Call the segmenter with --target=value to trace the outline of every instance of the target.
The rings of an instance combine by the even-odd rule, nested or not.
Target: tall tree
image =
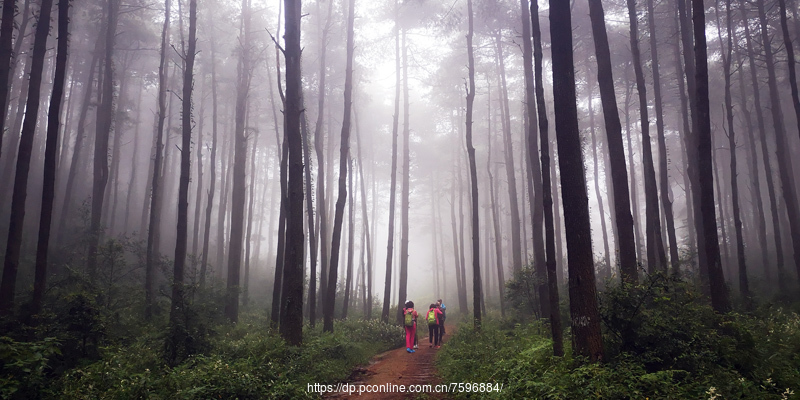
[[[39,15],[39,21],[36,28],[32,53],[29,85],[30,92],[27,98],[25,117],[22,128],[18,151],[8,235],[2,278],[0,282],[0,315],[7,315],[13,313],[16,279],[19,265],[27,192],[28,177],[40,102],[40,88],[42,80],[46,50],[47,38],[49,34],[52,0],[42,0]]]
[[[284,0],[285,10],[285,48],[284,53],[286,61],[286,98],[284,116],[289,163],[287,190],[288,199],[287,214],[286,245],[283,283],[281,296],[280,335],[291,345],[298,345],[302,344],[303,302],[303,255],[304,243],[303,220],[303,174],[302,137],[300,127],[300,121],[302,110],[300,44],[301,0]]]
[[[320,35],[320,57],[317,117],[314,136],[314,145],[318,163],[317,178],[317,206],[320,226],[319,230],[320,256],[320,276],[319,299],[326,299],[325,295],[327,288],[329,261],[328,225],[329,221],[325,188],[326,182],[324,144],[325,144],[324,121],[326,77],[326,52],[328,36],[331,26],[331,17],[333,1],[330,1],[326,21]],[[319,15],[318,28],[322,25],[320,6],[321,1],[317,0],[317,11]],[[314,326],[316,318],[316,309],[310,323]],[[312,282],[312,288],[315,288],[316,282]],[[319,310],[323,308],[320,300]],[[316,303],[310,305],[316,307]]]
[[[520,0],[520,10],[522,18],[522,31],[525,92],[525,113],[531,122],[526,125],[528,142],[528,158],[533,161],[539,153],[538,142],[529,138],[536,138],[537,122],[533,68],[533,56],[530,11],[526,0]],[[549,297],[547,293],[546,262],[545,247],[543,233],[543,199],[540,191],[535,189],[531,213],[534,261],[534,266],[539,283],[538,287],[541,309],[541,315],[549,315]],[[542,188],[542,173],[539,163],[531,161],[530,165],[532,172],[533,188]]]
[[[778,278],[779,288],[783,290],[785,283],[785,279],[782,279],[784,273],[783,269],[784,265],[784,261],[780,230],[780,216],[779,218],[772,170],[772,166],[767,145],[767,140],[763,110],[761,105],[760,84],[755,66],[755,58],[749,24],[745,22],[744,27],[744,33],[748,62],[748,67],[750,74],[750,80],[753,87],[753,102],[756,115],[756,120],[761,144],[760,146],[762,158],[764,165],[765,174],[773,232],[773,239],[775,243],[776,269],[778,273]],[[743,21],[748,21],[746,2],[741,0],[740,5],[740,9]],[[754,174],[754,178],[758,178],[757,174]]]
[[[182,122],[180,173],[178,204],[177,232],[173,272],[172,291],[170,313],[170,334],[166,345],[168,362],[172,365],[176,365],[188,355],[187,348],[190,340],[185,323],[185,304],[183,284],[187,251],[188,233],[188,207],[189,185],[191,173],[192,118],[193,75],[196,47],[196,35],[197,5],[196,0],[189,0],[189,30],[188,45],[183,56],[184,62],[181,118]]]
[[[659,176],[661,204],[663,208],[669,248],[670,265],[674,273],[678,273],[680,262],[678,252],[677,238],[675,232],[673,207],[670,198],[671,191],[669,181],[667,153],[663,113],[663,104],[661,90],[658,50],[658,38],[656,30],[654,0],[647,0],[648,21],[653,77],[653,87],[658,148],[659,154]]]
[[[211,76],[212,104],[212,139],[210,159],[210,172],[208,196],[205,213],[205,219],[202,254],[201,262],[199,283],[201,288],[204,288],[207,270],[209,242],[211,229],[211,221],[214,197],[216,190],[216,161],[218,133],[218,102],[217,91],[216,68],[216,52],[214,37],[210,38],[211,56],[210,62]]]
[[[5,131],[6,110],[8,103],[8,97],[10,86],[10,72],[13,55],[12,40],[14,25],[14,18],[16,10],[16,0],[3,0],[2,15],[0,25],[0,154],[2,154],[2,138]]]
[[[604,117],[611,169],[614,202],[618,240],[620,272],[623,280],[630,283],[634,283],[638,280],[636,250],[634,234],[634,223],[631,213],[627,171],[622,135],[622,131],[616,99],[610,53],[603,9],[601,0],[590,0],[589,4],[597,65],[597,77]]]
[[[531,1],[530,12],[532,26],[535,91],[538,117],[538,123],[541,153],[540,157],[543,174],[542,191],[543,201],[546,263],[547,271],[549,304],[554,305],[559,305],[557,267],[553,213],[553,197],[551,188],[549,138],[549,128],[544,91],[542,71],[543,56],[542,51],[541,32],[539,20],[538,1]],[[560,311],[558,306],[552,306],[549,315],[554,356],[563,356],[563,338]],[[535,137],[529,137],[527,141],[535,141]],[[531,157],[531,164],[537,161]],[[503,297],[501,289],[501,298]]]
[[[731,79],[732,73],[731,69],[733,46],[732,14],[730,4],[730,0],[726,0],[726,25],[727,47],[722,45],[722,35],[719,15],[720,9],[719,0],[717,0],[715,8],[718,35],[721,47],[725,85],[725,104],[727,127],[726,133],[728,137],[730,156],[730,170],[732,207],[737,248],[739,287],[741,295],[746,298],[750,296],[744,245],[742,222],[739,201],[736,147],[733,107],[731,89]]]
[[[105,191],[108,180],[108,143],[111,132],[114,106],[114,86],[113,82],[114,76],[114,52],[119,11],[119,0],[109,0],[106,14],[107,22],[104,57],[104,68],[102,86],[102,97],[97,112],[97,127],[95,139],[91,213],[90,240],[88,248],[88,272],[90,280],[95,280],[97,269],[97,252],[102,231],[101,222]]]
[[[792,164],[788,154],[788,140],[784,123],[777,83],[773,50],[770,43],[769,30],[767,24],[766,13],[763,1],[756,2],[757,7],[768,77],[768,86],[771,104],[770,108],[772,116],[776,143],[776,153],[778,164],[778,173],[784,202],[789,220],[795,263],[796,267],[800,267],[800,217],[798,213],[792,168]],[[775,237],[776,242],[780,241],[780,237]]]
[[[398,9],[398,1],[395,0],[395,68],[396,72],[395,89],[395,98],[392,131],[392,146],[391,179],[389,209],[388,234],[387,245],[386,268],[384,287],[384,299],[381,320],[384,322],[388,322],[391,300],[391,287],[394,235],[394,221],[396,194],[397,145],[400,99],[401,82],[400,67],[400,31]]]
[[[31,314],[38,314],[41,310],[46,285],[48,256],[53,206],[55,194],[56,166],[56,153],[58,142],[58,134],[61,126],[60,119],[67,65],[67,58],[69,35],[69,0],[59,0],[58,7],[58,36],[55,73],[48,114],[48,122],[46,134],[46,143],[43,187],[35,268],[34,287]]]
[[[157,118],[155,156],[151,191],[149,224],[147,240],[145,272],[145,319],[150,319],[153,313],[155,268],[155,263],[158,256],[155,251],[157,232],[159,228],[159,216],[157,212],[157,204],[159,204],[161,194],[160,181],[163,153],[164,122],[166,117],[166,54],[169,37],[169,33],[171,0],[165,0],[165,17],[162,31],[159,68],[158,72],[158,111]],[[204,280],[204,274],[201,274],[201,284]],[[212,62],[214,53],[212,49]]]
[[[512,267],[515,272],[521,270],[523,263],[522,256],[520,226],[521,225],[514,167],[513,147],[511,133],[511,127],[507,85],[506,78],[505,58],[503,54],[503,50],[500,33],[495,34],[496,50],[496,54],[500,71],[503,118],[503,151],[505,155],[505,162],[506,174],[511,220]]]
[[[338,196],[336,202],[331,250],[330,268],[328,279],[327,298],[323,306],[324,314],[324,322],[323,331],[333,332],[333,321],[335,305],[336,289],[340,247],[345,204],[347,200],[347,181],[349,161],[349,143],[351,123],[352,97],[352,87],[354,40],[354,14],[355,0],[349,0],[347,30],[347,54],[344,96],[344,111],[341,134],[340,154],[338,184]]]
[[[466,89],[466,141],[470,175],[472,227],[472,253],[473,275],[473,320],[475,329],[480,330],[482,318],[481,311],[481,305],[482,293],[480,268],[479,213],[478,185],[475,149],[473,145],[472,128],[472,122],[475,91],[475,74],[473,40],[473,11],[472,0],[467,0],[468,8],[468,26],[467,43],[468,65],[469,85]]]
[[[408,272],[409,218],[409,194],[410,190],[409,186],[410,174],[410,132],[409,109],[408,63],[408,46],[406,40],[406,30],[404,29],[402,33],[403,89],[403,115],[404,119],[403,130],[403,140],[404,144],[403,157],[403,174],[401,186],[401,230],[400,259],[398,295],[397,320],[399,324],[403,318],[402,314],[403,304],[407,296]]]
[[[640,126],[642,137],[642,161],[644,178],[646,225],[647,260],[648,272],[652,273],[658,270],[667,270],[666,256],[661,235],[660,217],[657,184],[650,141],[648,109],[646,87],[639,48],[638,29],[638,19],[635,0],[627,0],[630,25],[630,41],[636,85],[639,99],[640,119]]]
[[[237,72],[237,89],[235,109],[234,136],[233,184],[232,188],[231,207],[230,241],[228,257],[227,284],[225,315],[232,322],[238,322],[241,260],[243,247],[244,215],[246,195],[245,178],[247,147],[247,141],[245,126],[252,69],[250,57],[250,0],[242,0],[242,27],[240,31],[241,43]]]
[[[730,303],[721,264],[715,210],[713,186],[710,111],[708,87],[708,65],[705,30],[705,12],[703,0],[692,0],[693,22],[695,46],[694,52],[696,69],[696,107],[697,122],[698,167],[701,203],[699,211],[703,222],[703,233],[705,240],[709,285],[712,305],[715,311],[722,313],[727,312],[730,308]]]
[[[799,280],[800,278],[800,207],[797,202],[797,195],[795,191],[795,187],[791,179],[782,183],[787,212],[789,219],[791,235],[791,241],[793,249],[795,265]],[[785,0],[778,0],[780,14],[780,18],[784,41],[784,46],[787,53],[788,69],[788,73],[790,82],[792,101],[799,129],[800,127],[800,95],[798,92],[798,86],[795,68],[796,63],[793,45],[789,34],[787,21]],[[784,131],[782,142],[777,146],[788,145],[789,142]],[[787,166],[791,169],[791,162],[787,162]],[[759,6],[763,9],[763,4]],[[769,64],[767,68],[772,68]]]
[[[603,348],[596,294],[594,269],[592,257],[591,230],[588,206],[588,199],[578,123],[573,56],[571,11],[569,2],[557,0],[550,0],[550,30],[551,38],[554,104],[559,164],[561,175],[562,201],[565,212],[564,217],[566,231],[569,280],[570,310],[574,353],[596,361],[602,358]]]
[[[365,184],[365,177],[363,171],[363,160],[361,150],[361,139],[357,115],[354,109],[354,114],[356,121],[356,132],[357,152],[360,180],[362,215],[364,226],[364,230],[367,262],[366,271],[367,275],[366,296],[364,296],[365,305],[364,306],[365,310],[364,314],[366,319],[371,319],[372,307],[372,250],[369,220],[367,210],[367,198]]]

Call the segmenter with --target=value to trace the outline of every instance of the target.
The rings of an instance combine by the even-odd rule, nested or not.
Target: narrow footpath
[[[382,399],[396,400],[403,399],[448,399],[447,394],[428,393],[401,393],[396,391],[392,392],[366,393],[358,394],[359,385],[368,385],[372,388],[402,385],[407,388],[411,385],[435,385],[441,383],[434,365],[436,354],[440,349],[429,347],[429,338],[426,334],[418,339],[419,348],[413,353],[408,353],[404,347],[388,351],[377,355],[371,359],[368,365],[357,368],[348,379],[346,384],[354,386],[356,391],[352,395],[347,393],[332,393],[323,398],[328,399]],[[446,324],[446,333],[442,341],[446,342],[454,332],[455,326]]]

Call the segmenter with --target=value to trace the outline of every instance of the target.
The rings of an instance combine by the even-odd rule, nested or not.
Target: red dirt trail
[[[419,347],[415,353],[408,353],[404,347],[388,351],[377,355],[371,359],[368,365],[356,368],[348,379],[346,383],[350,385],[354,385],[357,391],[359,385],[405,385],[429,384],[434,385],[441,382],[434,365],[436,352],[442,350],[429,347],[429,336],[425,335],[418,338]],[[353,394],[343,393],[333,393],[324,397],[326,399],[354,399],[363,400],[386,399],[390,400],[411,399],[447,399],[446,394],[426,393],[386,393],[362,393],[354,392]],[[453,335],[455,327],[448,324],[446,328],[447,335],[443,338],[443,342]]]

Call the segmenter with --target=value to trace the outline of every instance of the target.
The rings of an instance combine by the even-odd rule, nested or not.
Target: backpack
[[[406,309],[405,312],[404,321],[404,325],[410,327],[414,325],[413,322],[413,309]]]
[[[432,325],[436,324],[436,320],[435,309],[431,309],[427,314],[427,322]]]

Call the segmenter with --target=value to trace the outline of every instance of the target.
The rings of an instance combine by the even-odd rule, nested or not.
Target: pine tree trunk
[[[173,270],[172,291],[170,313],[170,333],[166,343],[167,355],[167,360],[170,365],[177,365],[189,355],[190,336],[186,325],[184,289],[183,285],[187,252],[188,236],[188,213],[189,185],[191,174],[192,118],[193,73],[196,48],[196,33],[197,7],[196,0],[189,0],[189,34],[187,50],[183,56],[184,61],[182,101],[182,133],[179,188],[175,254]]]
[[[347,60],[344,93],[344,112],[342,124],[338,184],[338,196],[336,202],[331,250],[330,269],[328,276],[327,298],[323,306],[324,314],[324,331],[333,332],[333,320],[335,307],[336,289],[342,229],[345,203],[347,202],[347,182],[349,159],[349,144],[351,120],[353,82],[352,84],[353,66],[354,14],[355,0],[349,0],[348,13],[347,48]]]
[[[526,0],[520,0],[520,7],[522,19],[524,76],[525,82],[525,115],[530,119],[526,127],[526,136],[528,140],[528,157],[533,160],[539,154],[538,141],[529,139],[536,137],[537,123],[533,69],[533,56],[530,12]],[[535,189],[531,213],[531,221],[533,242],[534,266],[539,283],[538,288],[542,316],[549,315],[548,288],[547,279],[545,246],[543,234],[543,197],[539,191]],[[533,185],[534,189],[542,187],[542,173],[539,162],[531,162]]]
[[[495,35],[496,49],[497,49],[496,56],[498,61],[501,84],[501,89],[503,113],[503,149],[505,156],[506,177],[507,181],[510,211],[511,215],[511,224],[512,266],[514,271],[520,271],[523,265],[522,256],[520,229],[521,224],[517,193],[515,172],[514,168],[513,147],[512,143],[510,115],[505,67],[505,58],[503,54],[501,42],[501,36],[499,32]]]
[[[652,274],[658,270],[666,271],[666,256],[661,235],[657,185],[650,142],[649,125],[646,90],[638,39],[638,20],[636,9],[635,0],[627,0],[630,25],[630,44],[633,57],[633,64],[639,101],[640,117],[640,126],[642,137],[642,159],[645,195],[646,230],[647,252],[647,262],[648,272]]]
[[[348,193],[352,196],[351,200],[348,204],[348,248],[346,274],[345,289],[342,315],[342,319],[347,319],[349,304],[350,303],[353,277],[353,263],[354,241],[355,237],[354,232],[354,208],[355,194],[353,190],[353,177],[354,173],[351,168],[350,174],[348,174]],[[352,162],[348,163],[352,166]]]
[[[550,0],[550,28],[552,48],[553,88],[556,129],[561,177],[562,199],[564,209],[569,211],[564,214],[566,232],[569,273],[569,287],[571,320],[574,354],[584,356],[595,362],[602,359],[603,349],[592,256],[591,231],[588,206],[588,199],[578,124],[573,57],[571,11],[569,2]]]
[[[392,147],[391,178],[389,211],[386,268],[384,287],[384,297],[381,320],[385,323],[389,322],[389,318],[391,299],[391,287],[394,235],[394,218],[395,212],[396,190],[397,156],[397,143],[400,101],[401,80],[400,69],[400,33],[398,9],[398,1],[395,0],[395,68],[396,72],[395,91],[395,98],[392,131]]]
[[[677,239],[675,231],[673,207],[670,197],[671,190],[669,180],[667,153],[663,115],[663,106],[661,90],[661,78],[659,70],[658,44],[655,20],[655,13],[653,0],[647,0],[648,20],[648,31],[650,38],[650,43],[653,78],[653,87],[659,158],[659,178],[661,203],[664,213],[664,219],[668,241],[670,265],[673,273],[678,273],[680,264],[679,259]]]
[[[530,7],[530,13],[532,25],[533,43],[534,75],[536,88],[535,92],[538,117],[538,124],[541,153],[541,171],[545,172],[543,176],[542,189],[546,260],[547,271],[549,303],[551,304],[549,316],[554,356],[563,356],[563,337],[559,305],[559,301],[555,236],[553,220],[553,191],[551,187],[550,167],[549,132],[542,73],[542,52],[541,33],[539,20],[538,3],[533,0]],[[530,163],[536,163],[535,157],[530,157]],[[501,300],[504,294],[503,286],[501,286]],[[535,137],[528,137],[528,141],[535,141]],[[500,284],[505,285],[501,278]]]
[[[491,218],[493,227],[494,241],[494,247],[496,259],[496,267],[499,284],[500,298],[500,305],[501,317],[505,317],[505,308],[503,292],[504,292],[504,271],[502,247],[502,233],[500,229],[499,219],[497,210],[496,199],[496,184],[492,172],[492,168],[497,169],[497,165],[492,163],[492,143],[494,140],[494,136],[491,130],[492,123],[489,122],[488,145],[487,174],[489,179]],[[491,97],[489,94],[489,108],[488,115],[491,115]]]
[[[357,114],[354,109],[354,115],[356,119],[356,131],[357,153],[359,169],[362,204],[362,216],[364,223],[364,229],[367,263],[366,269],[367,275],[367,285],[365,299],[365,310],[364,314],[366,319],[371,319],[372,305],[372,248],[371,243],[370,228],[367,210],[367,200],[365,184],[365,177],[363,171],[363,160],[361,152],[361,139]]]
[[[691,134],[689,108],[684,78],[684,70],[681,62],[680,41],[675,40],[674,53],[675,69],[680,101],[682,126],[680,145],[681,145],[681,154],[688,165],[691,161],[688,160],[690,154],[688,149],[692,144],[690,140]],[[684,192],[686,201],[687,219],[686,217],[687,242],[689,253],[692,254],[697,250],[697,240],[696,236],[697,230],[691,227],[695,220],[694,205],[694,196],[689,192],[692,190],[691,181],[688,172],[683,174]],[[683,4],[683,0],[677,0],[678,5],[675,10],[676,30],[681,30],[679,12],[680,4]]]
[[[776,145],[776,156],[778,164],[778,174],[783,195],[784,202],[796,205],[792,173],[791,161],[786,153],[786,135],[777,84],[777,80],[774,67],[773,52],[770,41],[763,1],[756,2],[761,31],[761,35],[768,76],[768,87],[770,98],[770,107],[774,130]],[[779,258],[777,264],[780,283],[784,280],[782,245],[782,236],[775,236],[776,247],[781,246],[777,254]],[[773,217],[773,223],[776,227],[780,227],[780,209],[771,204],[772,209],[777,211]],[[762,141],[762,148],[764,155],[768,156],[766,140],[766,135]],[[789,218],[793,236],[796,231],[792,225],[792,217],[790,213]],[[795,258],[800,257],[800,249],[794,248]],[[794,205],[786,210],[795,209]],[[765,157],[765,166],[769,159]],[[771,171],[766,171],[769,178]],[[751,57],[755,57],[751,51]]]
[[[2,153],[2,140],[5,130],[6,112],[8,104],[8,96],[10,89],[11,78],[10,74],[13,54],[12,44],[12,40],[14,25],[14,18],[16,10],[16,0],[3,0],[2,20],[0,23],[0,156]]]
[[[162,30],[160,60],[158,74],[159,78],[158,99],[158,106],[155,155],[152,181],[149,224],[147,240],[145,274],[145,319],[148,320],[152,318],[155,293],[154,283],[155,277],[155,264],[158,257],[155,250],[159,219],[157,205],[160,201],[161,189],[159,185],[161,173],[164,131],[164,121],[166,117],[166,54],[168,42],[171,0],[165,0],[165,20]]]
[[[403,157],[403,175],[401,187],[401,231],[399,281],[398,294],[397,320],[398,324],[402,322],[403,316],[403,303],[407,297],[408,273],[409,221],[409,194],[410,190],[409,186],[410,172],[410,133],[409,110],[408,62],[408,56],[407,52],[408,48],[406,40],[406,31],[403,29],[402,36],[403,87],[403,116],[404,120],[403,127],[403,140],[404,144]]]
[[[48,119],[45,156],[42,201],[35,267],[34,287],[31,314],[35,315],[41,312],[43,299],[46,286],[48,253],[55,189],[56,167],[56,154],[60,124],[61,106],[63,95],[67,65],[69,8],[69,0],[59,0],[58,7],[58,35],[55,76],[48,114]]]
[[[603,279],[611,275],[611,265],[609,248],[605,214],[599,180],[600,173],[599,172],[597,148],[598,147],[593,105],[594,96],[592,91],[593,87],[592,83],[587,83],[588,89],[588,110],[589,116],[593,158],[595,196],[597,197],[599,217],[601,225],[601,229],[604,252],[604,257],[605,265],[600,268],[600,279]],[[587,76],[587,81],[590,79]]]
[[[475,329],[480,331],[482,318],[481,310],[482,292],[480,264],[480,247],[479,205],[477,171],[475,150],[472,138],[472,122],[475,91],[475,72],[473,48],[473,19],[472,0],[467,0],[468,8],[468,27],[467,40],[469,84],[466,97],[466,141],[469,164],[470,178],[471,185],[472,243],[473,285],[473,320]]]
[[[252,73],[250,57],[249,29],[250,25],[250,5],[248,0],[242,0],[242,29],[240,33],[242,40],[241,50],[237,74],[237,92],[235,110],[234,133],[234,155],[232,183],[230,238],[229,246],[227,273],[227,285],[225,311],[225,315],[231,322],[236,323],[238,319],[240,287],[241,260],[243,251],[244,218],[246,190],[245,182],[246,174],[247,138],[245,134],[245,124],[248,105],[247,101]]]
[[[719,244],[717,234],[713,186],[710,111],[708,87],[708,68],[705,29],[705,18],[703,0],[692,0],[695,45],[696,81],[696,106],[697,124],[698,166],[701,201],[700,213],[703,223],[709,282],[712,306],[719,313],[727,312],[730,308],[730,303],[720,259]]]
[[[285,128],[289,151],[288,153],[289,165],[287,191],[287,215],[286,248],[280,319],[280,334],[289,344],[295,346],[302,343],[303,277],[303,259],[304,237],[302,217],[303,213],[303,176],[302,137],[300,129],[300,120],[302,113],[300,42],[301,0],[284,0],[286,27],[285,31],[286,85]]]
[[[326,71],[326,46],[331,25],[331,15],[333,2],[329,2],[328,15],[320,37],[320,61],[317,117],[314,136],[314,142],[318,165],[317,180],[317,210],[319,214],[320,228],[318,239],[320,246],[320,276],[319,297],[320,301],[315,312],[323,309],[322,300],[327,299],[326,294],[328,283],[329,259],[329,232],[328,225],[329,221],[327,204],[330,197],[326,195],[325,153],[324,155],[325,135],[323,129],[324,115]],[[317,12],[321,17],[320,1],[317,0]],[[312,321],[312,327],[315,322],[315,317]]]
[[[727,48],[722,52],[722,56],[725,82],[725,104],[727,124],[727,132],[730,154],[730,170],[732,207],[734,223],[734,228],[737,244],[738,273],[740,294],[746,299],[750,297],[749,285],[747,273],[742,223],[740,212],[738,187],[736,147],[733,108],[731,89],[731,68],[733,45],[732,14],[730,6],[730,0],[726,0]],[[721,46],[723,49],[722,42],[721,25],[719,15],[719,0],[716,1],[717,28]]]
[[[218,145],[218,102],[217,93],[215,40],[211,40],[211,78],[212,100],[212,139],[209,170],[210,170],[208,197],[206,207],[202,254],[199,282],[200,288],[204,288],[206,279],[208,263],[209,244],[211,229],[211,224],[212,212],[216,187],[216,167],[217,169],[216,157]]]

